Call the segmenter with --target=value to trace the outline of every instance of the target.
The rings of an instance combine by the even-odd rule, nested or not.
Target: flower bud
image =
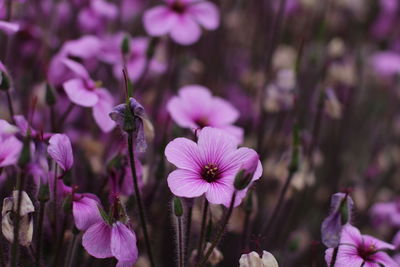
[[[31,213],[35,211],[33,204],[26,192],[22,191],[22,195],[20,207],[20,213],[19,236],[19,241],[20,245],[25,246],[29,246],[32,240],[33,230],[33,222],[32,218]],[[14,231],[15,215],[17,211],[18,207],[18,197],[19,191],[15,190],[12,197],[8,197],[3,200],[2,217],[2,232],[5,237],[11,244],[14,240]]]
[[[250,156],[242,166],[239,171],[236,175],[234,182],[234,186],[236,190],[242,190],[246,188],[251,182],[258,165],[259,159],[259,158],[258,154],[254,153],[254,154]]]
[[[19,166],[23,167],[27,165],[30,162],[31,158],[30,143],[29,134],[28,132],[28,136],[24,138],[23,147],[21,152],[20,155],[18,162]],[[29,132],[29,129],[28,130]]]
[[[123,55],[126,55],[130,53],[130,39],[129,35],[125,35],[121,43],[121,51]]]
[[[324,245],[330,248],[337,247],[339,244],[341,233],[342,228],[345,224],[350,222],[353,206],[353,201],[348,194],[342,193],[337,193],[332,196],[331,201],[331,210],[329,216],[324,220],[322,224],[321,231],[322,241]]]
[[[275,258],[270,252],[264,251],[262,257],[260,257],[260,256],[257,252],[253,251],[252,253],[246,254],[241,255],[241,257],[239,261],[239,266],[242,267],[279,267],[278,263]]]
[[[181,201],[180,198],[176,197],[174,197],[173,200],[173,205],[174,215],[178,217],[181,217],[183,214],[183,206]]]
[[[0,71],[0,90],[6,91],[10,89],[10,80],[6,72],[1,70]]]
[[[47,82],[46,87],[45,99],[48,106],[52,106],[56,104],[57,100],[56,95],[56,93],[53,87],[48,83]]]

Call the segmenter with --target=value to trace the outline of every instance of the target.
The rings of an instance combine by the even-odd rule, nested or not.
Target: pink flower
[[[390,202],[377,203],[373,205],[370,211],[373,222],[375,225],[379,225],[383,223],[385,223],[396,227],[400,227],[400,199],[396,199],[398,200]]]
[[[382,250],[393,250],[394,246],[368,235],[362,235],[358,229],[348,223],[343,228],[340,241],[339,248],[336,260],[335,267],[363,266],[370,267],[377,267],[381,266],[390,267],[398,267],[398,264]],[[328,248],[325,253],[325,259],[328,265],[330,264],[334,248]]]
[[[236,126],[232,125],[239,117],[239,112],[227,101],[219,97],[213,97],[208,88],[198,85],[189,85],[182,87],[179,91],[179,96],[175,96],[170,99],[167,105],[167,109],[174,121],[180,126],[184,128],[196,129],[200,129],[206,126],[209,126],[223,130],[235,137],[237,143],[241,143],[243,140],[243,129]]]
[[[62,170],[67,171],[72,167],[74,159],[70,140],[67,135],[63,134],[55,134],[49,139],[48,153],[52,159],[56,161],[56,162],[60,167]]]
[[[12,136],[11,136],[4,139],[0,139],[0,168],[16,164],[19,158],[20,153],[23,145],[21,141],[19,141],[16,137]]]
[[[102,220],[89,227],[83,236],[82,243],[87,252],[91,255],[97,258],[103,258],[114,257],[119,261],[117,266],[123,266],[129,262],[131,267],[136,261],[138,256],[138,252],[136,244],[136,238],[135,233],[124,224],[118,221],[114,223],[109,224]]]
[[[200,25],[209,30],[215,30],[219,25],[219,15],[218,8],[213,3],[206,1],[182,0],[165,0],[167,4],[166,6],[156,6],[145,12],[143,19],[144,26],[148,34],[152,36],[160,36],[169,34],[174,41],[182,45],[189,45],[198,41],[201,35],[201,30]]]
[[[16,23],[4,21],[0,20],[0,31],[2,31],[7,34],[10,35],[17,33],[20,29],[20,26]]]
[[[74,103],[80,106],[87,107],[91,107],[93,116],[96,122],[103,132],[109,132],[115,127],[115,123],[108,116],[113,107],[113,99],[110,93],[106,89],[99,87],[99,85],[89,77],[87,70],[80,64],[70,59],[64,59],[63,61],[66,66],[78,76],[77,78],[70,79],[63,84],[64,89],[69,99]]]
[[[165,152],[168,161],[175,165],[178,169],[169,174],[168,179],[168,185],[173,194],[182,197],[192,198],[201,196],[203,193],[209,202],[215,204],[222,204],[228,207],[234,190],[234,179],[239,170],[251,159],[257,154],[254,150],[247,148],[241,148],[237,149],[236,141],[227,133],[218,129],[209,127],[205,127],[199,135],[197,144],[186,138],[176,138],[167,145]],[[253,176],[252,181],[259,179],[262,173],[261,161],[258,161],[258,166]],[[246,193],[246,189],[237,193],[235,206],[239,205]]]
[[[383,76],[388,77],[395,75],[400,74],[400,54],[392,51],[382,51],[375,53],[371,58],[371,63],[376,73]]]

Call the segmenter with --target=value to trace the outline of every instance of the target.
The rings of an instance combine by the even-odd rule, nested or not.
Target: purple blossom
[[[179,95],[171,98],[167,105],[168,112],[176,123],[181,127],[196,130],[208,126],[221,129],[232,135],[236,140],[237,144],[243,142],[243,129],[236,126],[232,125],[239,117],[239,112],[227,101],[219,97],[212,96],[209,90],[205,87],[198,85],[189,85],[182,87],[179,91]]]
[[[63,134],[55,134],[50,138],[49,143],[48,150],[47,150],[52,159],[56,161],[56,162],[60,167],[62,170],[67,171],[72,167],[74,159],[70,140],[67,135]]]
[[[91,255],[97,258],[102,258],[115,257],[118,261],[118,266],[123,266],[124,263],[129,263],[132,265],[136,262],[138,255],[138,251],[136,245],[136,237],[134,232],[121,222],[116,222],[111,225],[102,220],[89,227],[83,236],[82,243],[87,252]]]
[[[400,199],[391,202],[387,202],[377,203],[373,205],[370,211],[370,214],[374,224],[378,226],[379,225],[383,223],[385,223],[396,227],[400,227]]]
[[[217,7],[213,3],[206,1],[182,0],[165,0],[167,5],[153,7],[149,10],[145,12],[143,19],[144,26],[148,34],[152,36],[162,36],[168,34],[177,43],[183,45],[190,45],[198,41],[201,35],[201,29],[199,25],[209,30],[215,30],[219,25],[219,12]]]
[[[2,31],[7,34],[10,35],[17,33],[20,29],[20,28],[19,24],[13,22],[1,21],[0,19],[0,31]]]
[[[16,164],[19,158],[20,153],[23,145],[21,141],[17,139],[14,135],[18,129],[16,127],[10,124],[4,120],[0,120],[0,168]]]
[[[321,229],[322,241],[324,245],[331,248],[339,246],[340,237],[343,225],[350,222],[352,214],[353,204],[354,206],[353,200],[347,194],[343,193],[337,193],[331,196],[331,208],[329,216],[323,221]]]
[[[385,77],[389,77],[395,75],[400,74],[400,54],[392,51],[382,51],[375,53],[371,58],[371,64],[376,73]]]
[[[209,202],[215,204],[222,204],[228,207],[234,190],[233,184],[236,175],[246,161],[250,158],[257,154],[254,150],[247,148],[237,148],[235,140],[228,134],[221,130],[209,127],[205,127],[199,135],[197,144],[186,138],[176,138],[167,145],[165,152],[168,161],[175,165],[178,169],[169,174],[168,179],[168,185],[173,194],[182,197],[192,198],[201,196],[203,193]],[[254,181],[260,178],[262,173],[261,161],[258,161],[258,165],[252,179]],[[239,191],[236,199],[235,206],[239,205],[242,199],[246,195],[246,190]]]
[[[348,223],[343,228],[340,240],[340,244],[336,260],[335,267],[364,266],[373,267],[377,267],[382,265],[386,267],[398,267],[398,264],[389,256],[383,250],[393,250],[395,246],[368,235],[362,235],[358,229]],[[328,265],[330,264],[334,248],[328,248],[325,253],[325,259]]]

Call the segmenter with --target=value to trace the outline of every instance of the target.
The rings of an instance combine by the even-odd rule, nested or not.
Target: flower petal
[[[234,180],[234,177],[230,176],[232,177],[227,177],[219,179],[215,182],[209,183],[209,187],[206,193],[206,197],[209,202],[213,204],[222,204],[229,208],[230,204],[234,190],[233,184]]]
[[[59,166],[65,171],[70,169],[72,167],[74,158],[73,159],[73,154],[70,140],[67,135],[63,134],[54,134],[49,140],[48,152],[52,159],[56,161]]]
[[[178,18],[176,14],[169,9],[168,7],[164,6],[157,6],[152,8],[144,13],[143,20],[144,27],[148,34],[152,36],[161,36],[167,34],[172,28],[176,23]]]
[[[20,27],[17,23],[8,22],[6,21],[1,21],[0,19],[0,30],[4,32],[9,35],[14,34],[19,31]]]
[[[386,242],[380,240],[376,238],[369,235],[362,235],[363,242],[367,245],[367,247],[374,245],[373,246],[378,250],[383,250],[387,249],[390,250],[394,250],[395,248],[395,246]]]
[[[62,63],[70,70],[79,77],[83,79],[90,79],[89,73],[87,71],[84,66],[77,62],[73,60],[66,58],[62,60]]]
[[[99,202],[92,198],[84,196],[78,200],[74,200],[73,203],[73,211],[74,221],[76,226],[79,230],[84,231],[92,225],[97,222],[101,221],[102,219],[98,209]]]
[[[239,117],[240,114],[238,110],[231,104],[227,101],[219,97],[214,97],[211,104],[213,116],[210,116],[210,125],[215,126],[220,126],[234,123]]]
[[[0,167],[3,167],[11,165],[16,164],[19,158],[20,153],[23,145],[21,141],[19,141],[16,137],[12,136],[5,139],[1,142],[0,143]]]
[[[187,14],[184,14],[179,16],[177,20],[170,33],[172,39],[177,43],[183,45],[190,45],[198,41],[201,35],[201,30],[198,24]]]
[[[128,228],[120,222],[116,222],[112,228],[111,245],[111,249],[113,256],[117,258],[120,261],[132,261],[132,262],[136,261],[138,256],[138,252],[136,244],[136,237],[133,231]]]
[[[204,1],[196,3],[189,5],[188,9],[191,14],[195,17],[196,21],[202,25],[205,28],[209,30],[214,30],[218,28],[220,22],[220,18],[218,9],[216,5],[210,2]]]
[[[116,123],[110,118],[108,114],[113,110],[113,99],[110,93],[106,90],[102,88],[96,89],[96,91],[99,98],[97,103],[93,108],[92,112],[95,120],[98,126],[100,127],[102,131],[106,133],[112,130],[116,125]]]
[[[98,101],[98,95],[93,91],[87,90],[82,80],[80,79],[73,79],[69,80],[63,84],[64,89],[69,99],[74,103],[81,106],[86,107],[91,107],[95,105]]]
[[[390,256],[383,252],[378,252],[374,254],[370,257],[370,258],[374,260],[374,262],[381,264],[386,267],[397,267],[400,265],[394,261]],[[373,266],[378,266],[376,265],[375,265]]]
[[[88,228],[88,229],[84,234],[82,238],[82,244],[83,246],[89,254],[97,258],[106,258],[114,256],[111,251],[111,235],[112,231],[110,226],[103,221],[102,221],[95,224]]]
[[[201,178],[199,174],[192,171],[182,169],[178,169],[170,173],[167,180],[170,189],[174,195],[182,197],[186,197],[191,198],[200,196],[207,191],[209,187],[209,183],[208,183]]]
[[[177,167],[183,169],[190,170],[194,172],[198,170],[201,165],[201,162],[199,156],[199,150],[197,144],[190,140],[186,138],[176,138],[168,144],[165,150],[165,155],[168,161],[173,164]]]

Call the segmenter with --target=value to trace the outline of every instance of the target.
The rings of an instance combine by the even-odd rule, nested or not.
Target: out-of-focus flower
[[[334,90],[330,88],[329,87],[326,91],[326,96],[325,103],[324,108],[325,106],[325,112],[333,119],[340,119],[342,116],[342,105],[338,99],[336,95]]]
[[[148,119],[144,109],[142,105],[133,98],[129,98],[129,106],[130,110],[127,109],[127,104],[121,104],[114,107],[109,115],[121,129],[128,132],[132,131],[134,135],[135,144],[134,145],[136,151],[141,152],[145,151],[147,146],[146,141],[146,137],[150,139],[153,138],[154,132],[153,127],[151,123]]]
[[[331,40],[328,45],[328,55],[333,58],[339,58],[343,56],[346,51],[346,47],[344,42],[342,39],[338,38],[335,38]]]
[[[115,257],[118,261],[118,266],[124,266],[123,264],[127,264],[126,266],[132,266],[136,261],[138,257],[138,252],[136,244],[136,238],[135,233],[124,224],[118,221],[111,224],[109,224],[101,219],[100,221],[90,226],[84,234],[82,240],[82,244],[83,246],[89,254],[97,258],[104,258]]]
[[[175,96],[170,99],[167,105],[168,111],[175,122],[180,126],[184,128],[188,128],[195,130],[208,126],[220,129],[230,134],[240,143],[243,141],[243,129],[236,126],[232,125],[239,117],[239,112],[227,101],[219,97],[214,97],[207,88],[199,85],[189,85],[182,87],[179,91],[179,96]]]
[[[95,121],[103,132],[109,132],[115,127],[115,123],[107,116],[111,111],[114,103],[112,95],[104,88],[100,87],[100,85],[91,79],[86,69],[80,64],[72,60],[66,59],[62,62],[79,77],[71,79],[62,84],[69,99],[74,103],[80,106],[92,108],[92,113]]]
[[[296,55],[296,51],[293,47],[286,45],[280,45],[276,50],[273,56],[273,59],[272,64],[274,68],[275,69],[279,70],[280,69],[293,69],[295,65]]]
[[[265,90],[266,90],[266,96],[264,102],[264,107],[268,112],[272,112],[272,113],[281,111],[282,110],[286,110],[291,109],[294,103],[294,95],[293,90],[286,90],[282,88],[281,88],[274,84],[270,84]]]
[[[330,214],[322,223],[321,231],[322,241],[324,245],[330,248],[333,248],[338,246],[341,239],[342,226],[349,223],[351,219],[353,206],[354,205],[353,201],[350,196],[346,193],[337,193],[331,196],[331,201]]]
[[[16,164],[19,158],[20,153],[23,145],[21,141],[19,141],[16,137],[12,136],[9,137],[1,140],[0,141],[0,168],[3,167]]]
[[[270,252],[266,251],[263,251],[263,254],[261,258],[260,255],[256,252],[254,251],[248,254],[242,254],[240,258],[239,263],[240,267],[279,267],[278,263],[274,256]]]
[[[356,80],[356,73],[355,64],[353,60],[345,60],[347,61],[336,62],[336,61],[329,65],[327,72],[328,78],[328,83],[334,85],[336,84],[348,86],[352,86],[355,84]]]
[[[396,0],[379,0],[379,13],[371,29],[372,34],[376,37],[382,39],[392,35],[390,33],[396,24],[396,19],[398,16],[399,2]]]
[[[257,154],[254,150],[247,148],[237,148],[235,140],[228,134],[218,129],[209,127],[206,127],[200,132],[197,144],[186,138],[176,138],[167,145],[165,152],[168,161],[179,168],[168,175],[168,185],[173,194],[178,196],[191,198],[198,197],[204,194],[209,202],[215,204],[222,204],[228,207],[230,203],[234,189],[234,180],[236,175],[246,161],[250,158]],[[262,173],[261,161],[258,161],[258,165],[253,177],[252,181],[259,179]],[[236,197],[235,206],[239,205],[246,193],[246,189],[238,192]]]
[[[106,21],[111,21],[118,16],[118,7],[114,4],[108,1],[102,0],[91,0],[89,6],[81,10],[78,16],[78,21],[81,29],[87,32],[100,32],[104,30],[106,25]]]
[[[400,74],[400,54],[396,52],[390,51],[382,51],[374,54],[372,56],[370,60],[372,66],[376,73],[385,77],[388,77]]]
[[[384,250],[393,250],[395,246],[368,235],[362,235],[358,229],[348,223],[343,228],[340,240],[340,244],[335,264],[335,267],[362,266],[374,266],[397,267],[398,265],[391,257],[384,252]],[[334,248],[328,248],[325,253],[325,259],[328,265],[331,263]]]
[[[17,127],[9,123],[5,120],[0,120],[0,140],[6,139],[7,138],[13,135],[19,131]]]
[[[20,28],[19,24],[13,22],[1,21],[0,19],[0,31],[2,31],[7,34],[10,35],[17,33],[20,29]]]
[[[396,235],[394,237],[392,243],[396,248],[397,250],[400,249],[400,231],[398,231]]]
[[[222,252],[216,247],[215,247],[212,252],[207,261],[208,263],[212,265],[216,265],[221,262],[224,258]],[[197,257],[198,251],[196,248],[192,253],[190,258],[191,262],[195,262],[195,261]],[[211,243],[207,241],[204,251],[205,252],[211,247]]]
[[[68,136],[64,134],[55,134],[50,138],[49,143],[48,150],[47,150],[52,159],[56,161],[56,162],[64,171],[68,171],[72,166],[74,161],[72,148],[70,140]]]
[[[33,219],[31,213],[35,211],[33,204],[26,192],[22,190],[22,194],[20,212],[19,239],[19,244],[23,246],[29,246],[32,240],[33,230]],[[17,213],[18,205],[18,197],[19,191],[15,190],[12,197],[8,197],[3,200],[2,217],[2,232],[5,237],[11,244],[14,240],[14,233],[15,213]]]
[[[206,1],[180,0],[165,0],[167,4],[166,6],[156,6],[145,12],[143,19],[144,26],[148,34],[152,36],[161,36],[169,34],[174,41],[182,45],[190,45],[198,41],[201,35],[201,30],[200,25],[209,30],[215,30],[219,25],[219,15],[218,8],[213,3]]]
[[[383,223],[387,223],[388,224],[396,227],[400,227],[400,199],[397,199],[397,200],[390,202],[377,203],[373,205],[370,211],[370,213],[373,223],[378,226],[379,225]]]

